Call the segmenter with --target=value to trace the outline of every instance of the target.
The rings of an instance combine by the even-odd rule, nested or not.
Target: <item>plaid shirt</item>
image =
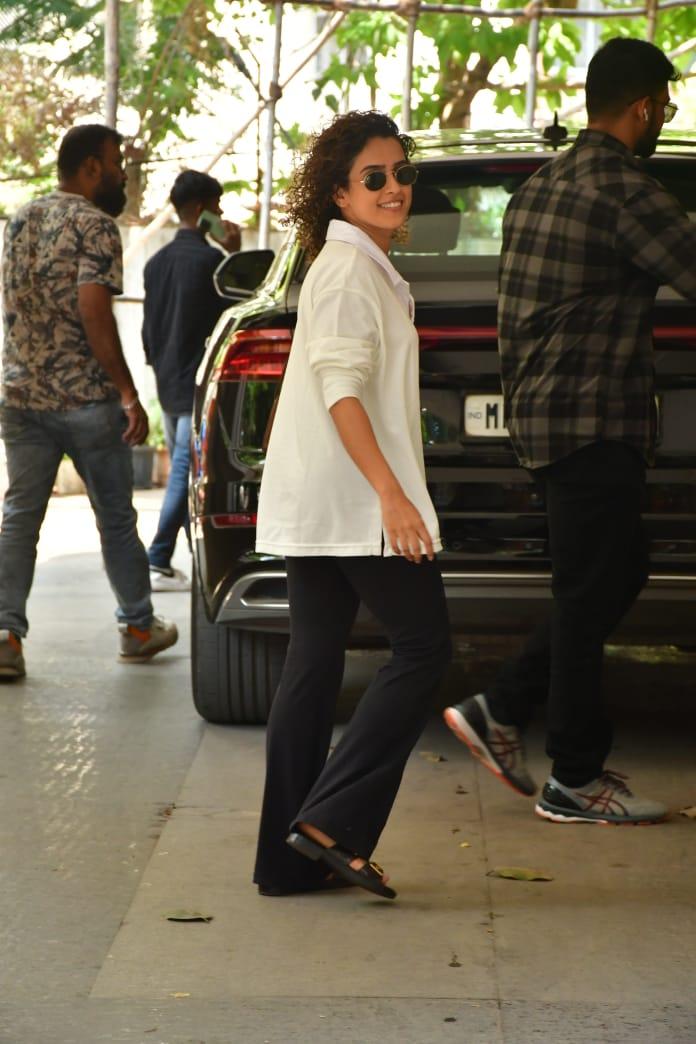
[[[520,462],[530,469],[546,465],[598,440],[614,440],[630,444],[649,460],[654,445],[655,423],[652,311],[658,286],[667,283],[687,298],[696,299],[696,230],[676,200],[645,172],[638,160],[615,137],[596,130],[581,131],[573,148],[538,171],[513,196],[505,213],[500,271],[499,340],[507,425]]]

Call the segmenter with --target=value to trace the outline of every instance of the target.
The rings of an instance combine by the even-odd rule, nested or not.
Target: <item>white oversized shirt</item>
[[[383,529],[379,497],[345,449],[328,410],[345,396],[359,398],[369,418],[378,444],[405,493],[419,511],[432,538],[435,550],[442,550],[437,517],[426,487],[420,419],[418,336],[412,320],[413,304],[408,285],[366,233],[341,219],[330,222],[325,245],[310,268],[300,293],[297,325],[275,417],[262,478],[258,509],[256,551],[285,556],[364,556],[393,554]]]

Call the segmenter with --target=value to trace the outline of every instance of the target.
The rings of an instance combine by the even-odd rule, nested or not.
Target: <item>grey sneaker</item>
[[[191,587],[190,579],[180,570],[172,567],[166,569],[152,566],[150,566],[150,574],[151,590],[156,593],[169,592],[185,592],[190,591]]]
[[[24,658],[22,652],[22,640],[12,632],[6,629],[0,629],[0,678],[15,678],[22,677],[26,674]]]
[[[445,722],[458,738],[467,745],[472,754],[488,769],[517,792],[527,796],[533,795],[537,790],[537,786],[527,771],[524,748],[520,732],[516,727],[499,724],[490,714],[485,695],[478,694],[460,703],[446,708],[443,714]]]
[[[635,797],[624,781],[626,776],[607,770],[598,778],[579,788],[571,788],[563,785],[551,776],[544,785],[541,797],[535,807],[535,812],[542,817],[556,823],[570,823],[591,822],[603,824],[640,824],[655,823],[665,819],[668,809],[658,802]]]
[[[178,631],[175,623],[166,620],[158,616],[154,616],[150,627],[146,629],[141,629],[125,623],[119,624],[120,638],[120,661],[130,663],[145,662],[158,653],[174,645],[178,639]]]

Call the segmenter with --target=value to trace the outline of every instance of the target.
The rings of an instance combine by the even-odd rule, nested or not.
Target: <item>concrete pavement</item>
[[[435,716],[409,763],[399,800],[376,855],[390,873],[400,898],[389,904],[357,891],[280,899],[259,898],[250,882],[262,780],[264,729],[206,727],[190,705],[187,595],[156,595],[156,609],[178,620],[183,640],[149,665],[119,665],[111,596],[101,567],[91,515],[82,497],[51,502],[31,606],[27,681],[0,687],[4,923],[0,951],[0,1043],[7,1044],[96,1044],[101,1041],[173,1044],[295,1044],[331,1040],[346,1044],[437,1044],[452,1041],[479,1044],[684,1044],[696,1041],[694,865],[696,822],[677,814],[665,825],[643,829],[555,826],[534,818],[531,805],[479,769]],[[696,804],[694,657],[645,651],[630,656],[616,649],[607,666],[620,724],[612,767],[630,773],[637,788],[677,808]],[[478,689],[496,655],[484,646],[462,661],[451,694]],[[491,870],[512,865],[544,870],[553,881],[521,882],[490,877]],[[374,655],[352,657],[346,688],[356,693],[376,661]],[[160,492],[138,494],[143,536],[153,533]],[[539,725],[531,736],[531,768],[541,782],[547,769]],[[171,922],[166,916],[182,909],[213,917],[208,923]],[[185,548],[179,549],[176,563],[188,571]]]

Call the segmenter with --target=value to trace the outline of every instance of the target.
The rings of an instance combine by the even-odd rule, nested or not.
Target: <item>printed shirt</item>
[[[2,364],[2,401],[8,406],[38,410],[66,410],[93,402],[119,397],[116,388],[90,349],[78,310],[78,287],[85,284],[102,284],[116,294],[122,291],[122,246],[116,222],[82,196],[57,190],[24,206],[6,226],[2,268],[4,337]]]
[[[426,487],[420,419],[418,335],[411,319],[412,304],[408,286],[367,234],[343,221],[332,221],[324,247],[311,266],[300,293],[297,325],[264,465],[258,509],[256,551],[287,556],[374,556],[393,554],[384,534],[379,496],[345,450],[329,411],[334,404],[345,397],[358,397],[368,415],[379,446],[407,496],[418,509],[438,551],[441,547],[437,517]]]
[[[507,425],[520,463],[531,468],[547,465],[594,441],[613,440],[629,444],[650,460],[655,437],[652,312],[658,285],[669,284],[686,298],[696,299],[696,229],[678,203],[615,137],[598,131],[582,131],[572,149],[537,172],[512,197],[504,217],[498,314],[500,355]]]

